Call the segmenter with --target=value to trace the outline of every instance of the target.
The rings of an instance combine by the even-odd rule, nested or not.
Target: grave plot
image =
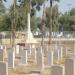
[[[59,56],[59,50],[57,48],[55,51],[54,49],[53,59],[53,63],[56,64],[60,57]]]
[[[24,65],[28,64],[27,63],[27,50],[25,49],[22,50],[21,58],[20,61],[21,59],[20,63]]]
[[[32,48],[31,55],[31,59],[35,60],[33,61],[36,62],[36,48]]]
[[[73,59],[66,59],[65,63],[64,67],[65,65],[65,75],[75,75],[75,60]]]
[[[48,66],[52,66],[53,64],[53,51],[48,51],[47,56],[47,64]]]
[[[14,49],[10,49],[9,51],[8,49],[8,67],[9,69],[13,69],[15,65],[15,51],[12,50]]]
[[[0,49],[0,61],[4,61],[4,53],[3,49]]]
[[[20,48],[20,46],[18,45],[16,45],[16,54],[19,54]]]
[[[0,45],[0,49],[4,49],[5,48],[4,45]]]
[[[55,64],[60,61],[62,60],[63,56],[63,51],[62,47],[59,47],[54,50],[53,60],[54,64]]]
[[[60,61],[63,57],[63,48],[61,47],[59,47],[59,59]]]
[[[47,57],[47,49],[48,51],[47,46],[44,46],[42,47],[43,51],[44,57]]]
[[[19,46],[19,56],[23,55],[22,54],[22,50],[24,49],[23,46]]]
[[[64,46],[63,49],[63,56],[66,56],[68,54],[68,50],[67,47]]]
[[[44,69],[44,62],[42,50],[38,49],[36,51],[36,60],[37,66],[37,70],[41,70]]]
[[[75,61],[75,53],[69,53],[69,58],[74,59]]]
[[[7,64],[3,62],[0,62],[0,75],[8,75],[8,71]]]
[[[51,66],[51,75],[64,75],[65,70],[64,67],[65,66],[58,65],[55,65]]]

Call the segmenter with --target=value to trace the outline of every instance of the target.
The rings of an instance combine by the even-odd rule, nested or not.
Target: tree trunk
[[[16,0],[14,0],[13,7],[12,18],[11,31],[11,43],[12,49],[15,45],[15,35],[16,31],[15,33],[16,29],[16,25],[15,14],[16,2]]]
[[[43,8],[43,12],[42,19],[42,27],[41,25],[42,29],[41,27],[42,33],[42,38],[41,45],[43,49],[44,43],[44,38],[45,26],[45,14],[44,16],[45,12],[45,9],[44,11],[45,6],[44,4]]]
[[[52,42],[52,39],[51,41],[52,38],[52,34],[51,36],[52,32],[52,0],[50,0],[50,19],[49,30],[49,46]]]

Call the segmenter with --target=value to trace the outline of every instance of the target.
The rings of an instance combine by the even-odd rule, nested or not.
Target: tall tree
[[[63,27],[63,31],[74,31],[75,29],[75,8],[74,8],[68,12],[64,13],[61,17],[60,15],[59,21],[60,25],[60,32]]]
[[[31,16],[33,16],[35,12],[33,11],[35,10],[34,6],[36,6],[36,9],[40,8],[40,4],[41,6],[44,1],[45,0],[43,0],[21,0],[17,1],[21,3],[20,4],[19,7],[22,8],[23,8],[24,14],[25,12],[27,16],[29,12],[30,14],[31,12]],[[15,43],[15,36],[16,24],[16,20],[15,15],[16,17],[15,12],[17,10],[15,10],[17,3],[16,5],[16,0],[14,0],[13,7],[13,11],[12,16],[13,14],[12,19],[12,26],[11,24],[12,28],[12,40],[13,38],[12,43],[12,47]],[[24,15],[23,14],[23,16],[24,16]]]
[[[35,17],[36,10],[40,11],[38,10],[40,10],[40,6],[44,3],[45,0],[18,0],[19,4],[17,8],[18,9],[19,15],[20,17],[18,17],[17,22],[19,23],[20,23],[21,26],[26,26],[22,28],[25,28],[23,29],[27,28],[27,14],[30,13],[31,19],[35,19],[32,17]],[[31,23],[31,27],[33,27],[32,25],[33,25],[35,24],[32,24],[33,23],[35,22],[32,22],[33,21],[35,20],[31,20]],[[33,30],[33,28],[31,28],[32,30]],[[22,19],[19,18],[21,17]],[[35,25],[34,28],[35,27],[36,27]],[[20,14],[20,12],[21,12],[21,13]],[[19,19],[19,22],[18,21]],[[18,23],[18,25],[19,25],[19,24]]]
[[[43,9],[42,20],[41,26],[42,24],[41,28],[42,32],[42,38],[41,45],[43,49],[44,46],[44,39],[45,27],[45,9],[44,11],[45,6],[44,4]]]
[[[50,21],[49,32],[49,45],[51,42],[52,34],[51,36],[52,30],[52,10],[53,2],[55,1],[59,2],[59,0],[50,0]]]
[[[57,31],[58,27],[57,29],[58,25],[58,18],[59,16],[58,5],[56,5],[52,7],[52,12],[53,10],[52,15],[52,31]],[[49,30],[50,21],[49,18],[50,20],[50,7],[47,7],[45,12],[46,14],[46,26]]]
[[[16,21],[15,16],[16,16],[15,12],[16,8],[16,0],[13,0],[13,5],[12,10],[13,8],[11,16],[12,17],[11,20],[12,20],[11,23],[11,43],[12,49],[15,45],[15,41],[16,31]]]
[[[0,30],[2,30],[2,24],[5,22],[3,22],[5,14],[5,8],[3,4],[3,0],[0,0]]]
[[[3,4],[3,0],[0,0],[0,14],[4,14],[5,12],[5,8]]]

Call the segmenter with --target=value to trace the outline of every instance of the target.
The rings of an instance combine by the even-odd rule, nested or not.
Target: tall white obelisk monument
[[[28,13],[28,39],[33,38],[33,36],[31,31],[30,22],[30,13]]]
[[[35,40],[31,31],[30,22],[30,13],[28,13],[28,27],[26,39],[26,43],[36,43],[36,40]]]

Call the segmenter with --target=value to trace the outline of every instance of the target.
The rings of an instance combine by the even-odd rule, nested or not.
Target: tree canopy
[[[42,8],[41,7],[45,1],[46,0],[17,0],[18,2],[18,3],[16,2],[15,14],[15,18],[16,22],[15,21],[16,25],[16,30],[26,30],[27,28],[27,13],[30,12],[31,14],[31,30],[34,31],[38,28],[37,27],[40,29],[41,29],[42,19],[39,17],[38,19],[35,15],[37,9],[38,11]],[[58,5],[56,5],[52,7],[52,31],[57,31],[59,27],[60,32],[61,31],[63,30],[68,31],[66,30],[70,31],[75,30],[75,8],[74,8],[68,12],[63,14],[63,15],[60,16],[58,9]],[[13,11],[13,6],[11,6],[9,12],[7,13],[5,12],[6,10],[4,6],[3,7],[3,2],[1,1],[5,1],[5,2],[8,0],[0,0],[0,31],[10,31],[11,29],[12,16],[10,15],[13,13],[12,9]],[[49,29],[49,28],[50,22],[49,24],[50,20],[50,16],[51,18],[50,11],[50,7],[47,7],[45,10],[45,17],[44,21],[45,19],[46,28]],[[53,1],[60,1],[58,0],[50,0]]]
[[[65,13],[64,15],[60,16],[59,20],[60,24],[60,31],[63,27],[63,30],[68,31],[74,31],[75,29],[75,8],[74,8],[70,11]]]

